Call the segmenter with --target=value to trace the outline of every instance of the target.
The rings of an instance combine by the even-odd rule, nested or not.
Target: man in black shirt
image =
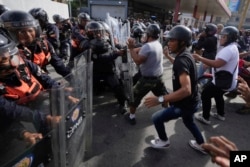
[[[182,116],[183,122],[193,135],[196,140],[190,140],[189,144],[193,148],[205,154],[207,154],[201,146],[204,141],[203,136],[194,122],[193,117],[194,113],[198,110],[198,105],[199,97],[198,99],[197,75],[196,67],[195,62],[191,54],[187,49],[191,44],[191,30],[184,26],[179,25],[174,27],[169,33],[167,37],[168,39],[168,46],[164,47],[164,53],[167,58],[173,63],[172,76],[173,88],[173,92],[169,94],[160,97],[152,96],[146,98],[144,104],[148,107],[152,107],[161,104],[166,103],[170,103],[170,107],[164,109],[157,112],[153,114],[152,119],[159,137],[159,138],[150,141],[153,148],[168,148],[170,144],[169,140],[165,131],[164,123],[170,120],[175,119]],[[176,54],[176,57],[174,58],[169,55],[169,48],[170,52]]]

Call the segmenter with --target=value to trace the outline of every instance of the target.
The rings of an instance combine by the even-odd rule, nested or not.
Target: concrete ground
[[[101,95],[95,96],[93,98],[93,142],[92,149],[87,152],[87,156],[84,161],[80,166],[83,167],[164,167],[181,167],[185,166],[190,167],[213,167],[218,165],[212,163],[208,155],[204,155],[194,150],[188,145],[188,141],[193,138],[190,132],[185,127],[181,119],[173,120],[165,124],[166,130],[170,140],[171,145],[168,149],[162,150],[151,148],[149,144],[151,139],[152,139],[157,135],[154,126],[152,125],[151,116],[157,110],[161,109],[161,106],[157,106],[149,109],[142,105],[138,109],[136,113],[137,120],[137,124],[133,126],[126,122],[124,116],[119,113],[116,101],[115,100],[110,92],[106,92]],[[225,103],[226,121],[221,121],[211,118],[211,125],[205,125],[195,120],[206,140],[212,136],[219,135],[223,135],[236,143],[240,150],[250,150],[250,144],[248,141],[250,138],[250,133],[249,129],[250,125],[250,115],[238,115],[235,111],[244,105],[244,101],[239,97],[232,99],[225,98],[226,104]],[[172,65],[165,59],[164,67],[165,69],[164,76],[167,88],[172,91],[171,70]],[[216,110],[214,104],[212,110]]]

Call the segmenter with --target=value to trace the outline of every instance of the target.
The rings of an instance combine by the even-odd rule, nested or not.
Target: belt
[[[142,76],[142,78],[151,80],[158,79],[162,77],[162,75],[158,76]]]

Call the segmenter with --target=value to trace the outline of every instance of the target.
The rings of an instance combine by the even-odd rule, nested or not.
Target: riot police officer
[[[124,90],[121,84],[120,83],[117,73],[116,74],[115,60],[118,56],[122,56],[125,52],[121,50],[113,50],[113,49],[110,43],[110,39],[105,35],[106,33],[105,28],[99,22],[95,21],[90,21],[86,26],[86,33],[89,40],[89,46],[92,50],[91,60],[93,61],[93,76],[94,90],[97,89],[98,83],[102,80],[109,86],[110,86],[113,91],[115,96],[117,99],[121,109],[122,114],[126,111],[124,106],[127,99],[125,95]]]
[[[59,35],[59,31],[58,27],[51,23],[49,23],[49,21],[47,13],[44,9],[40,8],[32,8],[29,12],[34,18],[38,20],[41,28],[48,41],[51,43],[55,50],[57,54],[59,54],[60,44]]]
[[[48,132],[48,126],[47,121],[51,121],[52,117],[48,112],[35,110],[28,107],[27,104],[35,101],[35,100],[43,90],[58,86],[58,83],[50,78],[47,74],[42,74],[40,67],[30,61],[21,58],[21,57],[15,43],[5,34],[0,34],[0,112],[0,132],[2,136],[9,136],[26,140],[28,136],[24,136],[28,132],[21,123],[20,121],[30,122],[33,123],[37,131],[43,134]],[[30,132],[30,137],[36,137],[41,138],[41,134],[36,133],[32,135]]]
[[[50,42],[43,38],[41,38],[41,33],[40,26],[37,20],[34,19],[32,15],[24,11],[12,10],[13,11],[8,11],[1,15],[0,20],[4,26],[12,36],[19,45],[18,46],[19,50],[25,58],[30,60],[41,67],[45,72],[48,64],[52,65],[57,73],[63,76],[70,74],[70,69],[65,66],[61,58],[59,58]],[[25,22],[27,24],[21,24]]]
[[[6,6],[1,4],[0,5],[0,15],[5,12],[10,10],[11,9]]]
[[[79,55],[81,53],[87,49],[87,47],[85,45],[88,40],[86,35],[85,28],[86,24],[91,20],[89,15],[87,13],[83,13],[83,12],[78,14],[78,21],[76,25],[72,28],[72,51],[69,62],[69,66],[72,66],[72,64],[71,64],[75,56]]]
[[[72,29],[72,25],[69,19],[66,19],[59,15],[60,14],[56,14],[52,16],[55,23],[56,27],[57,26],[59,30],[59,33],[60,46],[59,50],[60,54],[59,55],[60,57],[66,60],[68,59],[71,53],[71,39]]]

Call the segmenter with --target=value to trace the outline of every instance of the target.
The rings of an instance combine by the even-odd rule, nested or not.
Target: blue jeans
[[[168,139],[165,129],[164,122],[182,117],[183,122],[192,134],[196,140],[197,143],[200,144],[204,143],[204,140],[202,135],[200,131],[194,122],[193,115],[194,117],[194,113],[198,110],[198,103],[197,106],[192,110],[194,111],[182,110],[179,108],[172,106],[169,107],[162,110],[158,111],[152,115],[152,119],[159,137],[162,140],[167,141]]]

